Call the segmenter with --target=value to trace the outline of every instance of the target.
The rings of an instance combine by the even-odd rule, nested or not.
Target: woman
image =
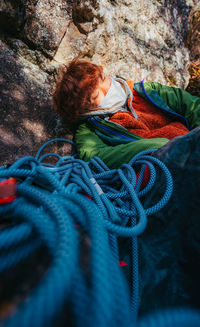
[[[79,124],[75,137],[79,154],[82,159],[87,160],[96,155],[100,157],[109,167],[114,168],[119,167],[122,163],[127,162],[136,154],[144,150],[154,148],[159,148],[175,137],[187,134],[189,130],[194,128],[200,125],[200,98],[191,95],[183,90],[177,88],[165,86],[155,82],[140,83],[135,83],[117,78],[112,78],[104,73],[102,67],[88,62],[76,59],[71,62],[63,73],[57,84],[56,90],[53,97],[55,110],[67,123],[75,125]]]

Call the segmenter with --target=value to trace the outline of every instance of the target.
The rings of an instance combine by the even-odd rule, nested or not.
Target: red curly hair
[[[68,123],[72,125],[77,123],[80,115],[86,111],[93,110],[97,108],[90,102],[91,95],[97,86],[100,78],[102,78],[103,67],[92,63],[75,58],[63,71],[57,82],[55,91],[53,95],[53,102],[55,111]]]

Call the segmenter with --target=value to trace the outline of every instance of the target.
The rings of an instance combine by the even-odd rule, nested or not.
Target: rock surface
[[[190,26],[186,44],[190,51],[190,55],[191,63],[189,67],[190,79],[189,86],[188,84],[187,91],[192,94],[197,95],[200,97],[200,2],[198,5],[194,7],[190,14]]]
[[[62,136],[62,127],[58,130],[60,123],[59,119],[52,109],[50,94],[50,87],[52,83],[52,79],[50,75],[41,70],[38,66],[18,55],[0,40],[0,60],[1,64],[0,75],[0,89],[1,95],[0,102],[1,108],[0,131],[0,142],[1,164],[7,163],[11,163],[17,159],[27,155],[34,155],[39,147],[46,141],[55,137]],[[67,127],[64,133],[67,137]],[[68,150],[65,145],[65,150]]]
[[[150,80],[155,80],[165,84],[184,87],[188,85],[191,69],[188,68],[191,60],[197,62],[200,57],[199,42],[199,29],[196,23],[198,19],[198,0],[69,0],[0,0],[0,13],[1,45],[0,52],[1,114],[0,125],[1,133],[0,144],[1,160],[0,164],[13,161],[20,156],[36,153],[37,148],[46,140],[56,136],[72,136],[66,126],[62,124],[52,110],[51,97],[51,91],[54,87],[59,65],[68,62],[74,57],[78,55],[83,58],[104,66],[107,73],[136,81],[143,79]],[[193,88],[193,93],[198,92]]]

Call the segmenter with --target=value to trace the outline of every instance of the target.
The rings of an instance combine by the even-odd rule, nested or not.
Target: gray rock
[[[70,19],[70,13],[72,1],[58,0],[40,0],[36,1],[28,0],[26,6],[26,20],[22,35],[34,47],[42,51],[50,57],[52,57],[59,45],[66,30],[67,25]]]
[[[1,41],[0,44],[0,89],[1,95],[0,104],[1,108],[0,129],[0,142],[1,164],[10,163],[21,157],[28,155],[35,155],[39,147],[46,141],[51,138],[59,136],[67,135],[67,129],[58,131],[57,127],[59,123],[59,119],[52,109],[50,94],[50,87],[52,84],[52,78],[38,67],[17,54]],[[65,148],[68,152],[70,150]]]

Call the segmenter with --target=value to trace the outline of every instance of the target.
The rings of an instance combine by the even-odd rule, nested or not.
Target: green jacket
[[[165,138],[157,138],[147,139],[140,137],[120,126],[118,126],[111,122],[106,121],[96,116],[95,118],[90,118],[86,121],[80,124],[76,132],[75,137],[78,152],[81,159],[88,161],[94,156],[98,156],[111,168],[118,168],[123,163],[128,163],[135,154],[148,149],[156,149],[161,147],[166,144],[169,140]],[[165,86],[155,82],[144,82],[134,83],[134,88],[141,96],[155,105],[158,109],[163,111],[177,121],[184,123],[188,128],[188,130],[192,129],[200,125],[200,98],[189,94],[188,92],[178,88]]]

